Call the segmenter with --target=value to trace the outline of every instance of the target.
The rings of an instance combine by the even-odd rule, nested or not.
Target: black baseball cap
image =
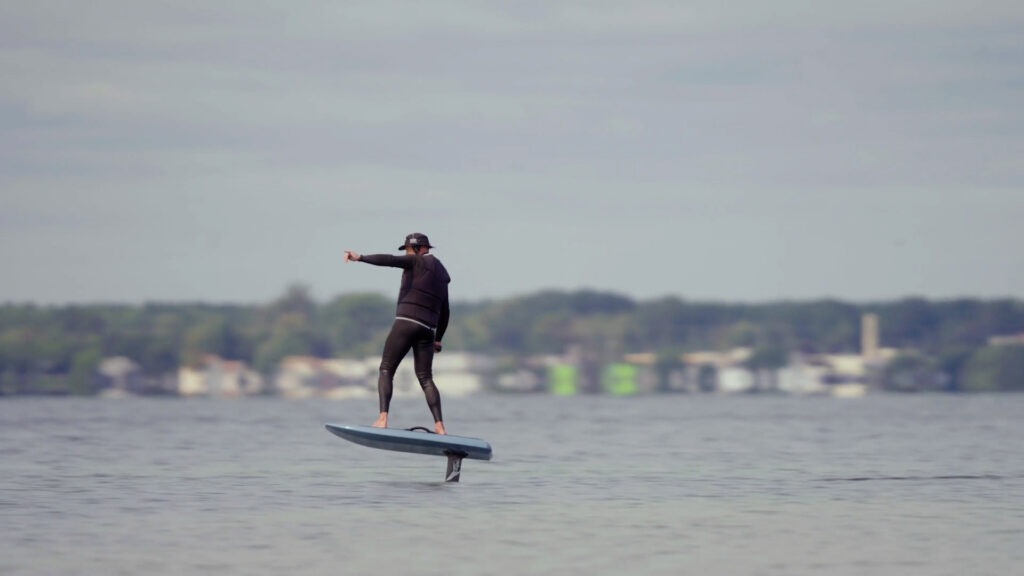
[[[398,247],[398,250],[403,250],[408,246],[433,248],[427,236],[421,233],[413,233],[406,236],[404,245]]]

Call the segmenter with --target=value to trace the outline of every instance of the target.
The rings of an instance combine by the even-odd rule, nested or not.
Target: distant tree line
[[[886,381],[893,389],[1024,390],[1024,346],[989,346],[990,336],[1024,333],[1024,302],[1010,299],[994,300],[966,299],[934,301],[918,298],[857,304],[835,300],[749,304],[694,302],[672,297],[641,301],[611,293],[585,290],[572,292],[548,291],[502,300],[455,303],[445,348],[519,358],[539,354],[560,354],[573,345],[600,357],[614,358],[626,352],[657,352],[659,369],[668,369],[683,351],[752,347],[751,368],[776,368],[786,363],[791,350],[808,353],[854,353],[859,351],[861,315],[875,312],[880,318],[882,345],[908,351],[887,366]],[[394,314],[394,299],[376,293],[342,294],[325,303],[317,303],[304,286],[292,286],[279,298],[265,305],[162,304],[41,306],[9,304],[0,306],[0,393],[91,393],[95,388],[95,368],[103,357],[124,356],[134,360],[148,376],[172,373],[182,365],[197,365],[206,354],[242,361],[269,375],[285,356],[360,357],[379,354]]]

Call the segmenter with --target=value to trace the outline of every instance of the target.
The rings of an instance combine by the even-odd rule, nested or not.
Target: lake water
[[[0,575],[284,575],[492,575],[709,574],[810,575],[1018,575],[1024,562],[1024,395],[954,396],[870,396],[858,399],[775,397],[659,396],[627,398],[482,395],[444,401],[449,433],[486,438],[494,446],[493,462],[465,460],[461,483],[443,483],[443,458],[371,450],[326,433],[323,422],[370,424],[375,416],[375,400],[339,401],[128,399],[2,399],[0,407]],[[430,424],[423,400],[399,399],[392,406],[393,427]]]

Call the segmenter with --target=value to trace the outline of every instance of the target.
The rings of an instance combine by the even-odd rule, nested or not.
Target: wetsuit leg
[[[379,369],[378,388],[380,408],[380,412],[388,412],[393,392],[393,384],[394,374],[402,360],[413,345],[415,337],[419,330],[426,330],[413,323],[402,320],[396,320],[386,340]]]
[[[427,403],[435,422],[443,422],[440,396],[439,392],[432,378],[432,364],[434,353],[434,331],[423,328],[413,344],[414,366],[417,378],[424,392]]]

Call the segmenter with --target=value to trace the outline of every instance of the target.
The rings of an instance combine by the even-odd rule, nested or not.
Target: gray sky
[[[665,295],[731,301],[833,297],[859,301],[907,296],[1024,296],[1024,5],[1017,1],[866,1],[843,4],[799,0],[720,2],[272,2],[0,1],[0,302],[269,301],[293,282],[308,284],[319,299],[354,290],[396,292],[398,273],[340,261],[343,249],[391,253],[409,231],[427,232],[453,276],[452,295],[461,301],[519,295],[546,288],[611,290],[642,299]]]

